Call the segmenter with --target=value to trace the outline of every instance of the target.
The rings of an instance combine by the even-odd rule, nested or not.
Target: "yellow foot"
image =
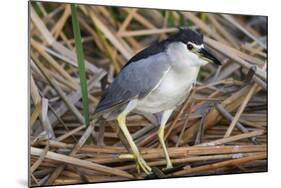
[[[140,156],[136,156],[133,154],[123,154],[118,156],[120,157],[118,158],[123,159],[135,159],[136,161],[136,168],[138,172],[139,173],[140,173],[140,169],[141,169],[147,174],[151,174],[152,170],[151,169],[147,164],[144,159]]]
[[[147,175],[151,174],[152,172],[151,168],[149,167],[142,157],[139,156],[137,157],[136,158],[138,164]]]
[[[172,163],[168,163],[165,169],[164,167],[162,170],[167,170],[173,168],[173,167]]]

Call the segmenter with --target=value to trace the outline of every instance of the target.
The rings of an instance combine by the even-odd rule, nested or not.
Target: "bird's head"
[[[179,48],[181,52],[184,56],[186,58],[192,59],[200,65],[204,65],[208,63],[213,63],[219,65],[221,65],[220,61],[215,57],[204,47],[203,36],[203,35],[192,30],[185,28],[180,28],[178,32],[175,34],[170,36],[167,40],[168,41],[172,44],[172,47]]]

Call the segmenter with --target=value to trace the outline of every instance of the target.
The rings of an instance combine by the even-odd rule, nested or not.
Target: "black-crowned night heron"
[[[130,146],[136,161],[143,171],[147,174],[151,173],[151,169],[142,157],[129,132],[126,125],[126,117],[130,112],[151,113],[160,115],[160,127],[158,133],[159,140],[164,152],[167,164],[167,168],[171,168],[172,164],[164,141],[164,132],[165,124],[176,107],[183,103],[196,80],[200,67],[210,62],[220,64],[220,62],[204,48],[203,39],[202,35],[187,28],[179,30],[176,34],[172,35],[166,39],[147,48],[137,54],[131,58],[114,80],[105,91],[98,104],[95,111],[95,116],[102,116],[106,119],[117,119],[119,126],[127,140]]]

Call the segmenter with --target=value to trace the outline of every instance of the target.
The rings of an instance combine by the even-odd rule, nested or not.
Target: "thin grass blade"
[[[83,49],[81,41],[81,36],[80,29],[78,21],[77,13],[77,9],[75,4],[72,4],[71,7],[71,11],[72,23],[74,35],[76,49],[78,65],[80,81],[80,85],[81,89],[83,106],[83,113],[85,121],[85,125],[88,126],[89,124],[89,105],[88,92],[86,76],[85,66]]]

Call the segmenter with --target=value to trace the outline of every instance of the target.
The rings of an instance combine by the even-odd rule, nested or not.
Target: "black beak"
[[[221,62],[204,48],[201,48],[199,51],[199,55],[200,53],[201,58],[209,62],[212,62],[218,65],[221,65]]]

